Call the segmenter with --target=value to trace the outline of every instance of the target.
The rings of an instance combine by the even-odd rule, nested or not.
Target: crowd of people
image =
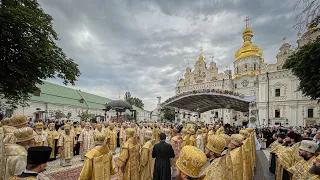
[[[43,172],[47,166],[45,162],[59,158],[61,167],[71,166],[75,155],[80,155],[83,165],[79,180],[92,179],[110,179],[112,175],[116,175],[118,179],[165,180],[174,178],[178,180],[215,179],[223,179],[246,180],[253,179],[256,162],[256,149],[260,148],[257,138],[270,145],[270,171],[276,174],[276,179],[319,179],[320,157],[318,157],[320,134],[317,127],[283,129],[285,128],[267,128],[259,129],[239,127],[224,125],[185,124],[181,125],[165,123],[134,123],[130,122],[120,123],[93,123],[89,121],[73,122],[69,121],[63,122],[54,121],[46,123],[40,120],[32,123],[23,115],[14,115],[10,118],[1,119],[0,136],[0,148],[1,152],[0,163],[0,179],[17,179],[27,177],[33,177],[39,179],[47,179]],[[120,148],[120,155],[116,155],[116,148]]]

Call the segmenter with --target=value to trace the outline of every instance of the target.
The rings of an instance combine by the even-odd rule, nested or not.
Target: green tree
[[[131,93],[130,92],[126,92],[125,95],[124,100],[126,101],[131,98]]]
[[[293,54],[288,58],[282,68],[290,69],[293,73],[295,75],[299,78],[300,82],[298,89],[302,91],[304,95],[309,96],[313,100],[319,99],[318,100],[319,103],[320,93],[320,36],[314,41],[309,43],[300,48]]]
[[[80,76],[80,72],[76,63],[71,59],[66,57],[62,49],[57,46],[58,36],[52,26],[52,17],[44,12],[36,0],[2,0],[0,7],[0,62],[0,93],[3,99],[9,100],[8,103],[17,104],[24,104],[30,97],[30,93],[34,93],[38,89],[36,85],[41,84],[44,79],[57,77],[63,80],[64,85],[70,84],[74,85],[76,80]]]
[[[124,98],[124,100],[128,102],[129,104],[133,105],[142,109],[144,108],[144,104],[143,101],[136,97],[131,97],[131,93],[130,92],[126,92]]]
[[[173,108],[164,108],[162,112],[162,115],[161,120],[164,121],[162,120],[167,120],[171,122],[173,122],[175,119],[175,109]]]
[[[60,110],[56,110],[54,113],[54,118],[57,119],[65,118],[67,116]]]
[[[81,121],[89,119],[91,120],[91,119],[95,118],[95,115],[94,114],[90,114],[87,109],[86,111],[82,111],[82,112],[78,114],[78,118],[79,117]]]

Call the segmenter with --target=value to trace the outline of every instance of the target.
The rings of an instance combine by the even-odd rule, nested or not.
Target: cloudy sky
[[[54,28],[61,39],[58,43],[63,49],[67,56],[74,59],[78,64],[82,74],[75,88],[88,92],[104,96],[113,99],[117,99],[119,90],[122,97],[126,91],[130,91],[132,95],[142,99],[147,110],[153,110],[156,106],[158,95],[164,100],[174,95],[174,89],[177,79],[182,77],[189,61],[193,67],[194,61],[198,56],[200,47],[203,46],[203,53],[207,58],[207,63],[211,60],[210,56],[214,55],[220,72],[225,70],[226,66],[233,66],[234,52],[242,46],[242,33],[245,28],[244,20],[247,15],[251,16],[250,26],[254,33],[253,43],[261,48],[264,52],[265,63],[274,63],[280,46],[283,42],[282,38],[286,36],[289,43],[296,47],[296,37],[297,31],[292,27],[295,23],[295,17],[298,11],[293,8],[295,0],[162,0],[39,0],[41,7],[54,18]],[[56,79],[51,81],[61,84],[61,80]]]

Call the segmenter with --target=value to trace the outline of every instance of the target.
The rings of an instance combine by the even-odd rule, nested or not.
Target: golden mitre
[[[254,131],[254,128],[247,128],[244,130],[246,130],[250,133]]]
[[[188,176],[194,178],[198,178],[202,168],[205,166],[207,159],[205,154],[199,149],[193,146],[189,146],[189,145],[183,147],[180,153],[180,155],[176,163],[176,164],[180,171],[181,171]]]
[[[226,142],[226,146],[227,145],[231,142],[231,137],[229,135],[225,134],[219,134],[219,136],[223,138]]]
[[[109,127],[113,128],[115,124],[114,123],[110,123],[109,126]]]
[[[55,127],[55,123],[49,123],[49,127]]]
[[[36,129],[42,129],[43,127],[43,123],[41,122],[37,122],[39,123],[35,123],[34,126]]]
[[[67,122],[64,126],[64,129],[70,129],[71,127]]]
[[[241,135],[245,138],[248,138],[250,134],[248,134],[250,133],[246,130],[243,129],[239,131],[240,135]]]
[[[12,126],[12,123],[11,118],[3,118],[5,119],[1,120],[1,124],[4,126]]]
[[[16,137],[16,142],[24,142],[30,140],[34,138],[33,129],[29,127],[23,127],[18,129],[17,128],[14,132],[14,136]]]
[[[26,127],[28,125],[28,121],[26,116],[25,115],[15,114],[17,115],[13,115],[11,118],[12,125],[18,128],[22,127]]]
[[[216,153],[220,154],[224,149],[226,145],[227,145],[225,140],[221,136],[215,135],[211,135],[210,137],[209,135],[208,141],[206,147],[207,148],[211,151],[215,153]]]
[[[72,123],[71,121],[65,123],[69,125],[70,125],[71,127]]]
[[[135,132],[136,131],[132,128],[127,128],[126,130],[126,134],[129,138],[130,137],[134,136]]]
[[[83,121],[81,121],[80,124],[81,126],[85,126],[85,122]]]
[[[244,140],[244,137],[242,135],[238,134],[232,134],[231,137],[231,143],[237,146],[240,146],[241,145],[243,140]]]
[[[181,131],[182,134],[186,134],[187,133],[187,129],[183,128]]]
[[[131,123],[130,126],[132,128],[136,127],[135,126],[135,123]]]
[[[96,128],[97,127],[98,128],[102,128],[102,124],[97,124]]]
[[[197,132],[197,134],[202,134],[204,132],[200,129],[198,129]]]
[[[103,126],[104,124],[105,128],[108,124],[108,122],[103,122]]]
[[[203,128],[201,129],[203,133],[206,133],[206,128]]]
[[[157,127],[157,123],[154,123],[154,127],[156,128]]]

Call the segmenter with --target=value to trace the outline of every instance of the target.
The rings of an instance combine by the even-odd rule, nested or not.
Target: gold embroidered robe
[[[141,180],[152,180],[153,174],[154,165],[155,161],[152,157],[153,144],[153,140],[150,140],[149,142],[148,140],[142,148],[140,164],[141,166]]]
[[[112,130],[108,127],[106,131],[106,136],[110,138],[109,145],[110,150],[114,152],[116,150],[117,146],[117,132],[115,128]]]
[[[27,164],[27,150],[22,146],[15,144],[6,144],[5,147],[5,178],[3,179],[7,180],[7,179],[16,175],[20,175],[25,169]]]
[[[60,159],[70,161],[72,159],[73,155],[73,148],[76,144],[75,137],[73,133],[68,134],[70,135],[65,134],[61,134],[58,141],[58,147],[63,147],[63,149],[60,153]]]
[[[160,132],[161,131],[157,128],[153,128],[153,133],[152,138],[155,139],[156,142],[159,142],[160,140],[160,136],[159,138]]]
[[[120,138],[119,136],[120,140],[120,145],[122,149],[123,142],[124,144],[127,140],[126,132],[124,128],[122,127],[121,126],[120,133]]]
[[[116,165],[121,168],[124,168],[124,172],[119,171],[119,179],[124,180],[138,180],[140,176],[140,151],[139,153],[140,148],[137,140],[135,137],[131,137],[124,143],[119,156],[117,160]]]
[[[247,139],[243,141],[243,145],[241,146],[242,150],[243,160],[243,180],[247,180],[252,179],[253,175],[252,172],[251,155],[252,157],[251,148],[250,140],[248,139]]]
[[[8,144],[15,144],[16,142],[16,138],[13,133],[17,128],[16,128],[12,126],[3,126],[4,137],[3,141],[3,145]]]
[[[195,135],[191,135],[189,139],[190,139],[189,143],[191,143],[187,145],[189,145],[197,147],[197,141]]]
[[[112,153],[110,151],[108,147],[109,146],[97,146],[94,148],[88,153],[85,156],[84,164],[78,180],[106,180],[110,179],[112,175],[116,174],[116,168]]]
[[[81,156],[83,157],[91,150],[95,147],[94,140],[94,136],[93,131],[89,129],[90,130],[83,129],[83,130],[80,135],[78,140],[81,144],[80,148],[81,150]]]
[[[233,171],[233,180],[243,180],[243,160],[242,147],[238,147],[232,150],[231,150],[230,154],[232,163]]]
[[[41,134],[38,134],[38,133],[34,131],[34,139],[35,141],[34,146],[48,146],[48,134],[44,131],[43,130]]]
[[[178,159],[180,155],[180,152],[182,148],[182,141],[181,137],[177,135],[178,136],[173,136],[175,137],[171,138],[171,144],[174,151],[175,156],[172,160],[172,168],[175,169],[176,167],[176,162]]]
[[[288,170],[289,172],[293,174],[292,179],[293,180],[305,180],[320,179],[318,176],[313,174],[309,173],[309,171],[313,165],[314,160],[315,162],[316,156],[314,156],[307,161],[306,161],[303,159],[299,161]]]
[[[186,135],[183,139],[182,144],[182,148],[185,146],[190,144],[190,135]]]
[[[205,170],[204,174],[205,174],[204,180],[231,180],[233,176],[233,172],[232,168],[233,167],[228,164],[227,164],[230,160],[230,153],[228,152],[227,154],[219,158],[214,159],[211,163]]]
[[[48,130],[46,131],[48,135],[48,146],[52,148],[52,152],[51,153],[50,158],[54,158],[55,151],[56,151],[55,147],[55,143],[59,138],[59,133],[55,130]]]
[[[147,131],[143,128],[145,127],[141,128],[138,128],[137,130],[137,134],[139,138],[139,142],[142,147],[145,143],[144,137],[145,135],[145,131]]]

